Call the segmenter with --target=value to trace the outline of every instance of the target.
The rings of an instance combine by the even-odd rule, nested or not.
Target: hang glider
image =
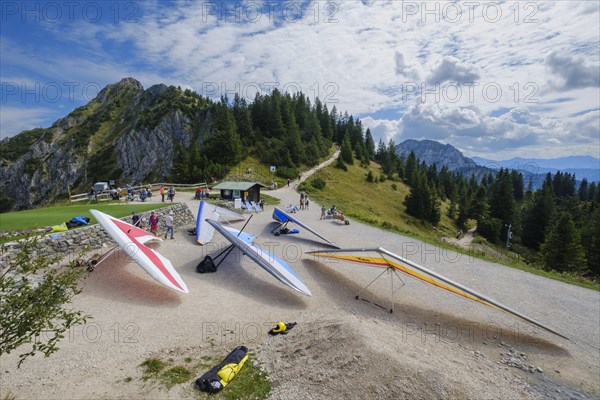
[[[233,211],[205,202],[203,199],[200,203],[198,211],[198,216],[196,222],[196,238],[199,244],[203,245],[211,241],[214,233],[214,228],[206,223],[206,219],[211,219],[215,221],[219,220],[221,218],[227,221],[245,220],[245,217]]]
[[[114,217],[96,210],[89,210],[104,229],[133,260],[137,263],[151,276],[156,280],[172,289],[185,293],[189,293],[187,287],[169,260],[154,250],[147,247],[143,244],[151,240],[162,240],[148,232]]]
[[[273,213],[273,219],[280,224],[270,232],[277,233],[274,231],[280,231],[285,228],[287,224],[291,222],[303,228],[325,241],[329,245],[335,248],[340,248],[317,232],[301,222],[297,219],[288,214],[276,207],[275,206]]]
[[[311,292],[295,273],[283,260],[279,259],[272,254],[262,249],[255,245],[246,242],[238,237],[219,223],[209,219],[207,222],[209,224],[229,241],[235,247],[239,249],[242,253],[246,255],[279,281],[297,291],[307,296],[312,296]]]
[[[322,251],[310,251],[306,254],[312,254],[317,257],[322,257],[342,260],[360,263],[375,267],[380,267],[392,271],[399,271],[415,278],[471,300],[507,313],[556,335],[569,340],[569,338],[546,326],[532,318],[525,315],[479,293],[415,263],[380,247],[381,248],[359,249],[342,249]],[[377,256],[372,256],[367,253],[378,254]],[[373,283],[377,278],[367,286],[367,287]]]

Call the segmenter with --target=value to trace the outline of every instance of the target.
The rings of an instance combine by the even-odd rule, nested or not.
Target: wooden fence
[[[140,189],[150,186],[153,193],[154,194],[158,193],[159,186],[164,186],[166,191],[170,186],[174,187],[176,191],[180,190],[193,189],[200,187],[208,188],[207,182],[191,184],[165,183],[153,183],[136,186],[132,186],[133,192],[136,193],[140,191]],[[106,190],[95,194],[96,199],[91,199],[91,195],[88,193],[70,195],[70,202],[93,201],[104,201],[111,200],[110,191]],[[127,200],[127,188],[120,188],[119,194],[122,200]]]

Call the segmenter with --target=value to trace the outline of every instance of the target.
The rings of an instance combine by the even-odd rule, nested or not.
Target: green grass
[[[250,399],[259,400],[268,398],[272,388],[272,386],[267,374],[261,369],[249,358],[245,363],[243,367],[231,382],[217,394],[208,394],[195,389],[197,393],[197,397],[201,399],[229,399],[227,400]]]
[[[202,392],[195,388],[193,389],[197,397],[203,399],[266,399],[272,390],[272,386],[267,374],[260,368],[249,358],[245,363],[243,367],[235,377],[223,390],[216,394],[210,394]],[[189,368],[177,365],[173,365],[176,361],[170,357],[167,361],[158,358],[149,358],[139,365],[143,368],[142,380],[146,381],[150,380],[163,384],[168,390],[177,385],[187,385],[192,384],[195,379],[203,374],[215,365],[216,361],[210,364],[202,363],[195,364],[193,368]],[[208,361],[214,359],[222,359],[222,356],[213,357],[205,355],[200,357],[203,360]],[[191,357],[185,357],[185,363],[191,361]],[[254,357],[254,353],[249,353],[249,356]],[[130,379],[124,382],[130,382]]]
[[[153,377],[155,377],[168,365],[165,361],[155,358],[151,358],[144,361],[140,366],[144,368],[142,379],[145,381]]]
[[[369,170],[376,176],[380,175],[379,165],[374,162],[367,168],[362,168],[357,165],[348,166],[348,171],[343,171],[331,165],[319,171],[300,186],[299,191],[308,192],[311,198],[328,208],[334,205],[349,218],[358,220],[384,229],[416,237],[425,241],[438,243],[438,237],[445,236],[455,236],[457,229],[446,213],[449,204],[443,203],[441,208],[442,218],[435,230],[432,226],[407,215],[403,203],[410,190],[404,183],[391,181],[373,183],[366,180],[366,176]],[[314,178],[321,178],[327,183],[323,190],[314,189],[310,183]],[[395,184],[396,190],[391,186]]]
[[[165,371],[160,375],[160,379],[165,386],[169,389],[177,384],[181,384],[190,381],[193,377],[193,373],[188,369],[184,367],[180,366],[175,366]]]
[[[424,242],[489,261],[498,263],[541,276],[595,290],[600,290],[600,283],[589,280],[579,276],[548,271],[526,263],[516,257],[508,254],[500,248],[486,244],[490,251],[486,252],[475,251],[444,242],[442,237],[455,237],[458,229],[447,215],[448,202],[441,203],[441,221],[436,228],[407,215],[403,202],[411,189],[402,182],[387,181],[374,183],[366,180],[367,172],[371,171],[375,177],[380,177],[380,169],[378,163],[372,163],[368,168],[362,168],[357,165],[348,166],[348,171],[343,171],[332,165],[321,170],[300,185],[299,191],[307,192],[313,200],[329,208],[334,205],[351,220],[355,219],[376,227],[415,238]],[[314,178],[321,178],[327,183],[323,190],[314,189],[310,183]],[[493,256],[500,253],[502,257]]]
[[[0,214],[0,231],[11,231],[16,230],[21,231],[29,229],[43,228],[49,226],[60,224],[67,221],[76,216],[85,216],[90,217],[90,225],[97,222],[92,216],[88,209],[95,209],[106,213],[118,218],[131,215],[132,211],[142,212],[167,206],[163,204],[137,203],[139,204],[105,204],[97,203],[95,204],[81,204],[65,206],[47,207],[15,212]]]

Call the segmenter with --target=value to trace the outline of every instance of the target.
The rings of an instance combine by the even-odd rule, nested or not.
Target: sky
[[[286,2],[264,1],[107,1],[4,1],[0,3],[0,138],[12,136],[23,130],[47,126],[95,97],[103,87],[129,76],[139,80],[145,88],[161,83],[189,88],[202,95],[217,98],[237,92],[251,101],[256,93],[268,94],[273,88],[293,93],[300,91],[361,119],[364,127],[370,129],[376,141],[399,143],[407,139],[429,139],[451,144],[467,155],[497,160],[518,157],[547,158],[574,155],[600,156],[600,1],[342,1],[306,1]]]

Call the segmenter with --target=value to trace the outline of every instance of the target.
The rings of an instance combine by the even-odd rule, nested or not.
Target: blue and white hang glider
[[[278,258],[254,244],[243,239],[239,235],[240,232],[225,227],[213,220],[209,219],[205,221],[228,240],[232,244],[231,248],[223,251],[213,258],[208,256],[201,262],[197,268],[198,271],[209,272],[215,272],[217,267],[234,247],[238,249],[279,281],[297,291],[307,296],[312,296],[312,293],[290,267],[282,260]],[[225,256],[214,266],[214,260],[222,256],[225,252]]]
[[[340,248],[329,240],[297,219],[288,214],[276,207],[275,206],[273,213],[273,219],[280,224],[270,232],[277,234],[276,235],[286,228],[287,224],[291,222],[305,229],[318,237],[326,242],[330,246],[334,248]]]
[[[216,221],[220,219],[227,221],[236,221],[245,220],[245,217],[233,211],[206,202],[202,200],[200,203],[198,211],[198,216],[196,222],[196,238],[198,243],[203,245],[211,241],[214,233],[214,228],[206,222],[207,218]],[[242,233],[240,236],[242,239],[251,243],[254,238],[253,235]]]

